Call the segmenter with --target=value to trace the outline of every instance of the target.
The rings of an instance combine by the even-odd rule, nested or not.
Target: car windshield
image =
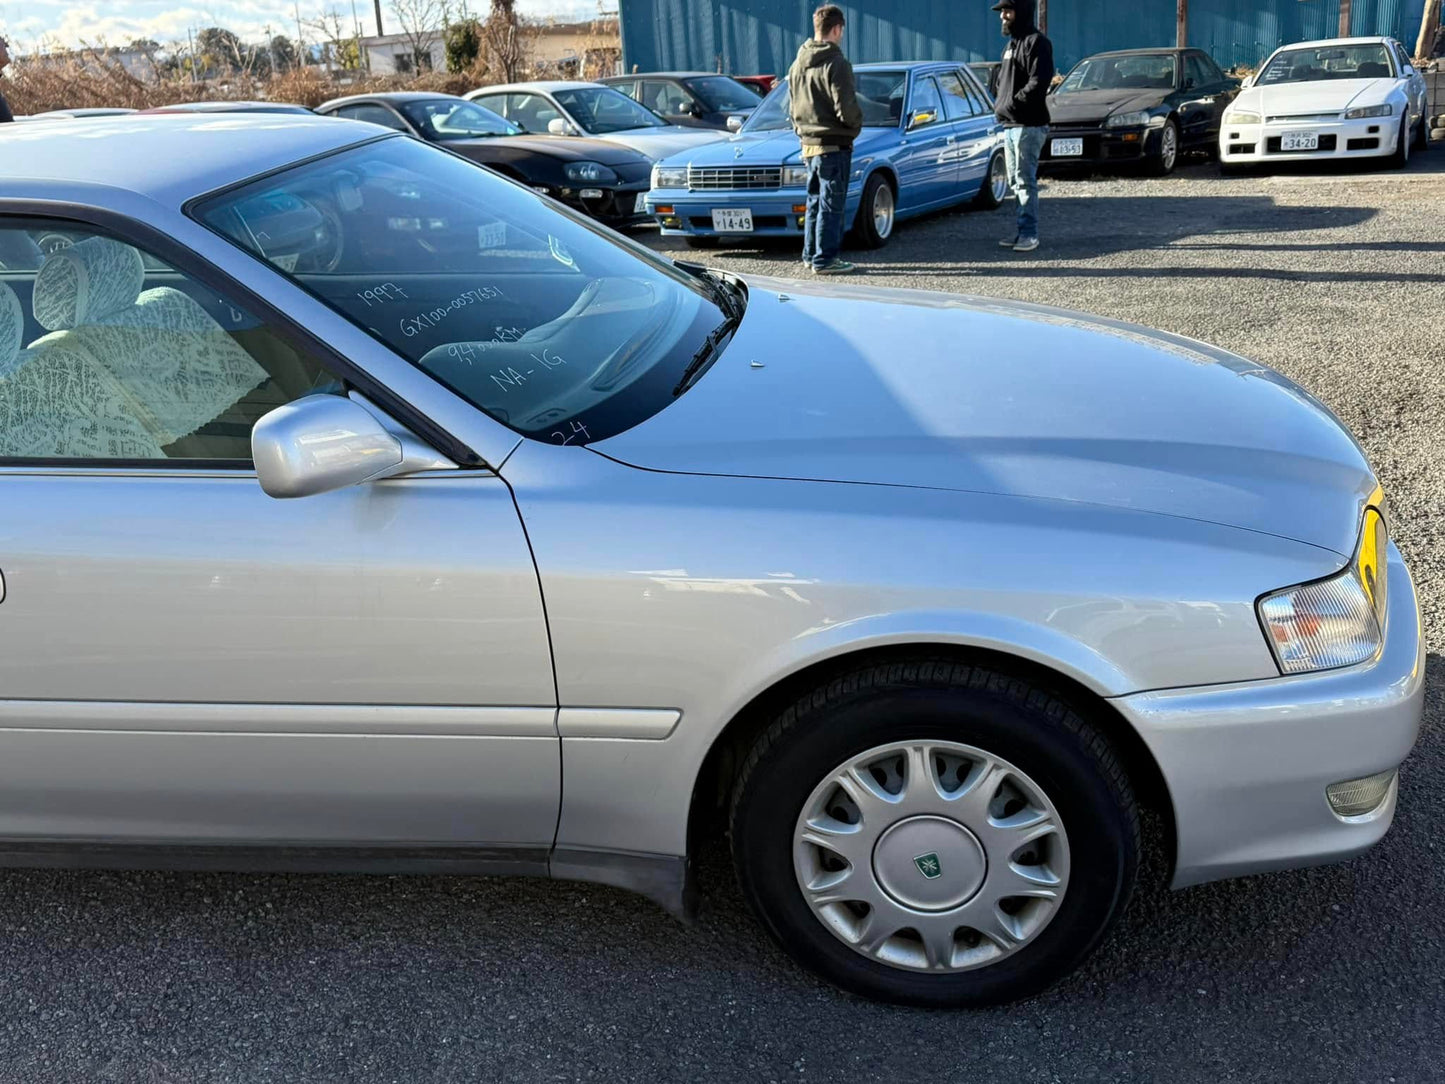
[[[1159,53],[1122,56],[1089,58],[1079,63],[1068,75],[1058,89],[1057,93],[1064,93],[1101,90],[1148,89],[1171,90],[1176,86],[1177,60],[1173,53]]]
[[[1273,84],[1328,80],[1391,77],[1392,71],[1387,49],[1382,43],[1314,48],[1287,49],[1276,54],[1261,72],[1257,81],[1261,84]]]
[[[595,86],[556,91],[553,96],[586,132],[593,134],[605,134],[640,128],[665,126],[666,122],[631,98],[611,87]]]
[[[398,136],[353,147],[210,197],[193,211],[202,222],[278,270],[453,391],[514,430],[543,441],[584,444],[631,428],[672,401],[684,372],[743,301],[740,287],[686,273],[642,247],[488,170],[420,141]]]
[[[758,107],[758,95],[730,78],[722,76],[712,76],[688,80],[684,85],[710,109],[715,112],[748,110]]]
[[[509,136],[522,134],[519,128],[487,109],[466,101],[442,98],[401,104],[400,109],[406,117],[426,138],[442,141],[468,139],[492,136]]]
[[[897,127],[901,119],[907,76],[905,71],[867,71],[855,71],[856,94],[863,114],[865,127]],[[742,130],[746,132],[792,130],[787,82],[782,80],[755,111]]]

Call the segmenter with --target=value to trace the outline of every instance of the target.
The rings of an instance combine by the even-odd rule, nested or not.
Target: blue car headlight
[[[616,183],[618,179],[617,174],[607,166],[595,162],[584,161],[566,164],[564,172],[568,180],[573,183],[602,184]]]
[[[808,169],[806,165],[786,165],[782,167],[781,182],[781,187],[806,187],[808,180]]]
[[[664,166],[659,164],[654,166],[652,174],[651,185],[652,189],[686,189],[688,185],[688,170],[686,166]]]

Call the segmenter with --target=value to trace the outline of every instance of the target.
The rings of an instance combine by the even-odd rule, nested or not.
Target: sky
[[[262,40],[268,25],[274,33],[296,38],[297,11],[304,22],[334,8],[350,24],[353,0],[157,0],[0,0],[0,33],[11,40],[14,52],[28,51],[43,39],[69,47],[85,43],[123,44],[139,37],[148,37],[165,44],[185,40],[189,29],[223,25],[249,40]],[[556,15],[571,19],[591,18],[597,12],[597,0],[516,0],[519,14],[534,17]],[[375,33],[374,0],[355,0],[355,10],[364,34]],[[383,24],[388,34],[400,29],[389,0],[383,0]],[[469,0],[470,9],[485,12],[490,0]],[[607,0],[606,9],[615,12],[618,0]]]

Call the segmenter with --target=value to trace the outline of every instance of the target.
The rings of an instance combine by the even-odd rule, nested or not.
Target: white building
[[[442,33],[438,31],[425,34],[419,39],[420,57],[415,59],[413,37],[403,34],[389,34],[361,38],[362,66],[377,75],[410,74],[420,70],[444,71],[446,66],[445,45]]]

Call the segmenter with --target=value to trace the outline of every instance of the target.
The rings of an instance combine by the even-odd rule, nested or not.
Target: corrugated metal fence
[[[803,39],[811,35],[811,12],[821,0],[620,0],[625,70],[720,70],[738,74],[785,73]],[[848,0],[841,3],[849,23],[844,47],[854,62],[927,59],[996,60],[1002,50],[998,19],[987,0]],[[1189,0],[1189,45],[1206,49],[1226,68],[1238,63],[1254,65],[1280,44],[1335,36],[1339,23],[1339,0]],[[1109,49],[1174,45],[1176,29],[1174,0],[1049,0],[1047,27],[1061,71],[1091,53]],[[1413,49],[1426,0],[1352,0],[1352,34],[1394,36]]]

